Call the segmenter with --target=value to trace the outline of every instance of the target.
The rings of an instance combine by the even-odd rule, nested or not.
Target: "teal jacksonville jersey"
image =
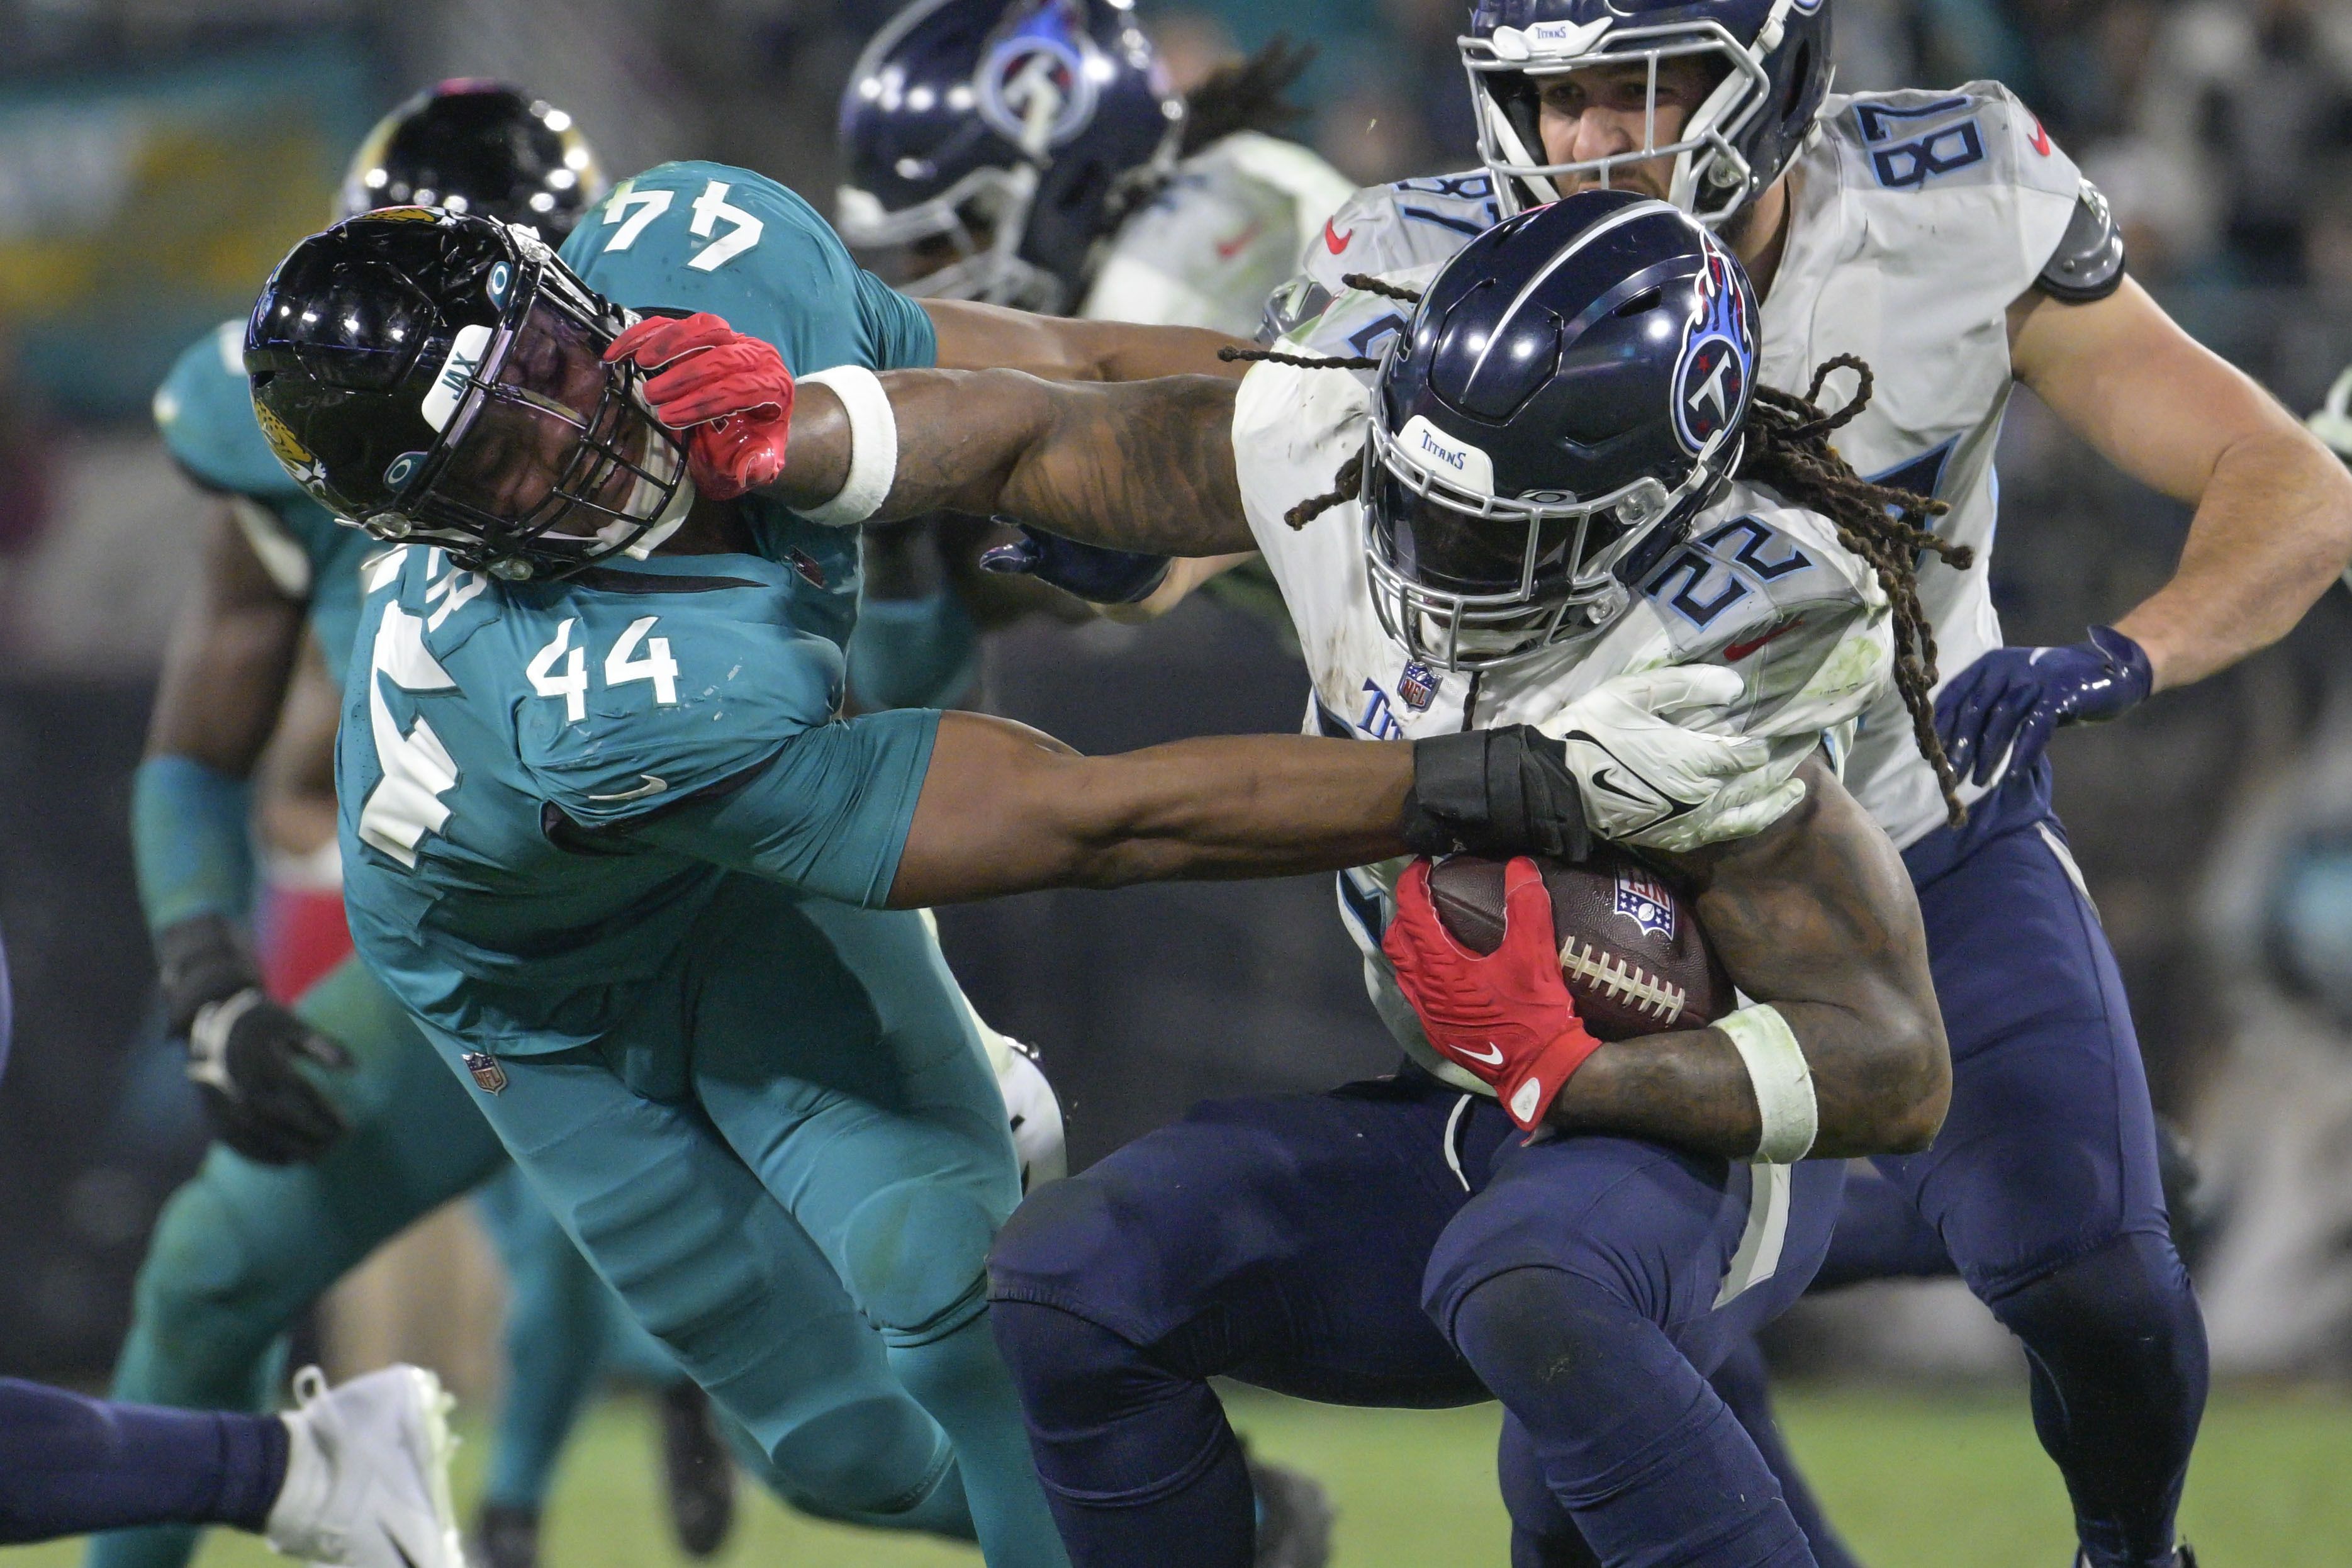
[[[838,642],[806,629],[811,602],[828,594],[800,572],[751,555],[664,557],[544,584],[506,584],[453,567],[441,551],[414,545],[372,564],[337,747],[346,903],[355,941],[375,972],[425,1020],[493,1051],[527,1055],[580,1046],[605,1034],[677,957],[687,931],[730,874],[752,873],[835,901],[877,906],[887,897],[921,784],[939,716],[914,710],[838,721],[844,657]]]
[[[802,198],[771,179],[748,170],[703,161],[665,163],[620,184],[572,232],[560,256],[599,294],[640,313],[713,313],[740,331],[769,342],[796,376],[846,363],[879,370],[928,367],[935,361],[936,339],[929,318],[918,305],[859,268],[830,225]],[[739,503],[761,554],[810,572],[830,596],[809,606],[804,626],[837,641],[846,641],[855,618],[859,574],[858,531],[809,525],[775,501],[751,496]]]
[[[299,487],[278,460],[257,424],[241,357],[246,322],[237,319],[208,332],[183,353],[152,399],[155,423],[169,453],[196,484],[233,499],[239,523],[271,577],[290,596],[307,601],[311,624],[333,679],[341,681],[358,616],[362,563],[382,546],[360,530],[343,525]]]

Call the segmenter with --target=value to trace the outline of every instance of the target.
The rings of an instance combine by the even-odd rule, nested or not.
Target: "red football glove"
[[[772,344],[736,331],[717,315],[699,313],[684,318],[650,317],[621,332],[604,353],[606,362],[632,360],[649,374],[645,393],[663,424],[687,434],[690,467],[699,492],[714,500],[730,500],[772,481],[783,471],[794,381]]]
[[[1381,943],[1406,997],[1413,1005],[1433,1047],[1495,1089],[1507,1112],[1522,1130],[1537,1129],[1570,1078],[1602,1043],[1589,1032],[1573,1008],[1554,945],[1552,910],[1539,871],[1531,859],[1517,858],[1506,868],[1506,934],[1495,953],[1482,957],[1463,947],[1444,930],[1429,894],[1430,861],[1421,858],[1409,867],[1396,889],[1396,910]]]

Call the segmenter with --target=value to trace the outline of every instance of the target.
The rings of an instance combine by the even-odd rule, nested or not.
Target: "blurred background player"
[[[1278,37],[1253,57],[1223,65],[1181,98],[1122,0],[919,0],[888,21],[862,53],[841,100],[840,131],[845,172],[835,215],[844,237],[908,293],[1146,324],[1200,326],[1244,338],[1257,331],[1271,290],[1289,277],[1353,184],[1309,150],[1276,135],[1305,119],[1286,97],[1314,55]],[[981,555],[999,533],[980,519],[944,518],[869,530],[869,588],[851,656],[857,695],[874,706],[953,700],[976,674],[977,633],[1036,610],[1083,620],[1086,611],[1018,580],[1023,574],[1125,618],[1160,614],[1202,581],[1289,635],[1278,592],[1254,556],[1181,563],[1085,546],[1032,531]]]
[[[243,322],[231,321],[190,348],[155,398],[156,423],[182,470],[215,498],[204,579],[177,633],[136,786],[133,827],[144,900],[164,969],[170,1028],[190,1040],[190,1067],[220,1141],[158,1221],[114,1384],[118,1398],[194,1407],[257,1408],[281,1376],[284,1335],[329,1286],[390,1237],[449,1197],[493,1182],[478,1210],[507,1268],[509,1367],[477,1540],[490,1568],[527,1568],[535,1559],[540,1506],[573,1415],[610,1365],[664,1387],[665,1465],[674,1525],[694,1555],[716,1549],[730,1509],[732,1473],[699,1391],[625,1315],[523,1185],[465,1095],[353,957],[342,915],[331,763],[338,687],[357,611],[361,562],[377,547],[329,515],[286,478],[255,419],[240,359]],[[392,203],[435,202],[530,226],[556,240],[604,194],[604,177],[571,117],[508,84],[457,80],[421,92],[383,119],[354,154],[340,201],[345,214]],[[91,1545],[92,1568],[177,1568],[194,1549],[194,1531],[184,1529],[108,1535]],[[237,928],[257,881],[248,848],[257,831],[264,851],[251,946]],[[257,808],[248,784],[267,743],[270,761]]]
[[[2052,807],[2044,744],[2058,725],[2116,717],[2158,689],[2200,680],[2284,635],[2352,555],[2352,480],[2279,405],[2177,327],[2125,271],[2123,241],[2106,201],[2001,85],[1830,99],[1830,6],[1778,0],[1696,0],[1623,10],[1589,0],[1480,0],[1461,46],[1484,169],[1368,190],[1334,221],[1329,254],[1313,254],[1309,287],[1334,289],[1343,270],[1387,270],[1451,254],[1479,224],[1582,188],[1611,184],[1668,198],[1717,227],[1749,266],[1763,300],[1764,382],[1788,391],[1832,353],[1858,353],[1875,372],[1875,396],[1837,438],[1840,451],[1875,479],[1943,500],[1942,536],[1977,550],[1974,566],[1926,565],[1920,585],[1945,674],[1936,717],[1973,815],[1965,827],[1945,826],[1935,780],[1912,750],[1907,720],[1885,703],[1866,719],[1847,776],[1901,848],[1921,896],[1956,1070],[1953,1112],[1934,1150],[1878,1163],[1940,1240],[1970,1288],[2027,1348],[2037,1432],[2065,1478],[2089,1568],[2167,1568],[2179,1561],[2174,1519],[2207,1387],[2205,1329],[2168,1226],[2146,1073],[2113,954]],[[1996,495],[1991,458],[2013,382],[2031,387],[2075,433],[2135,479],[2198,509],[2173,580],[2073,647],[2002,648],[1990,587]],[[1917,1231],[1900,1226],[1882,1247],[1891,1268],[1909,1268]],[[1843,1561],[1843,1548],[1810,1518],[1823,1560]],[[1769,1420],[1748,1399],[1758,1442],[1776,1447]],[[1793,1501],[1805,1497],[1783,1454],[1775,1457]]]

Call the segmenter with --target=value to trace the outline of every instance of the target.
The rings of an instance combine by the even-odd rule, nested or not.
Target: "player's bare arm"
[[[1696,890],[1699,919],[1732,979],[1748,996],[1774,1005],[1795,1033],[1811,1070],[1820,1119],[1814,1155],[1843,1156],[1917,1152],[1932,1142],[1949,1098],[1950,1066],[1916,898],[1893,845],[1818,759],[1800,771],[1808,791],[1803,802],[1764,832],[1689,855],[1664,858]],[[1732,1158],[1756,1151],[1762,1128],[1751,1077],[1738,1049],[1718,1028],[1641,1037],[1604,1046],[1571,1078],[1553,1107],[1552,1121],[1565,1129],[1637,1135]]]
[[[1219,359],[1219,350],[1244,345],[1242,341],[1214,331],[1048,316],[974,301],[928,299],[920,302],[937,335],[937,364],[945,369],[1014,368],[1053,381],[1118,382],[1196,374],[1237,380],[1248,366]]]
[[[887,520],[943,510],[982,515],[1006,512],[1046,531],[1095,545],[1171,555],[1206,556],[1253,550],[1231,447],[1234,384],[1202,375],[1107,385],[1057,384],[1014,372],[894,372],[883,377],[898,427],[897,475],[877,515]],[[848,479],[853,440],[845,408],[830,388],[811,384],[794,403],[787,465],[770,492],[794,508],[813,509],[837,495]]]
[[[147,742],[148,754],[185,756],[231,777],[249,777],[274,728],[302,642],[306,609],[274,583],[225,502],[220,502],[210,526],[199,584],[177,618],[167,649]]]
[[[1106,888],[1158,879],[1262,877],[1340,868],[1411,852],[1406,844],[1407,799],[1414,782],[1414,746],[1273,735],[1187,740],[1117,756],[1085,758],[1039,731],[1000,719],[958,712],[944,714],[888,903],[895,907],[919,907],[1059,886]]]
[[[2156,689],[2188,684],[2221,670],[2283,637],[2352,559],[2352,474],[2289,413],[2245,375],[2190,338],[2128,277],[2115,293],[2092,304],[2068,304],[2031,290],[2011,308],[2009,328],[2015,374],[2101,454],[2144,484],[2198,508],[2179,563],[2168,584],[2115,625],[2147,651]]]

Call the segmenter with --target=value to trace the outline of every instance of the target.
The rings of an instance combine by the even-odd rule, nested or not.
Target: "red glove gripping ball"
[[[1381,944],[1434,1049],[1495,1089],[1507,1112],[1523,1131],[1537,1128],[1570,1077],[1602,1043],[1586,1028],[1569,994],[1553,942],[1552,911],[1540,873],[1533,861],[1522,857],[1510,861],[1506,875],[1507,921],[1502,942],[1493,953],[1483,957],[1465,948],[1444,929],[1429,893],[1430,861],[1418,859],[1407,869],[1396,890],[1396,910]]]

